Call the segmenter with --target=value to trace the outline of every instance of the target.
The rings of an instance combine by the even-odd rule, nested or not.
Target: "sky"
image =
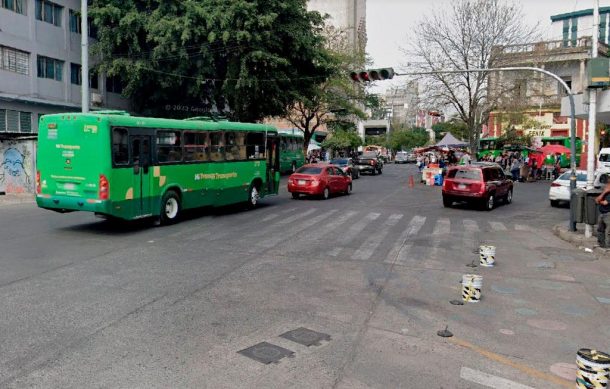
[[[374,61],[373,67],[393,67],[398,70],[406,61],[405,55],[401,52],[400,47],[407,47],[409,40],[422,16],[432,13],[447,6],[452,0],[368,0],[366,5],[367,19],[367,51]],[[527,22],[533,25],[540,21],[541,32],[544,37],[550,37],[550,16],[554,15],[593,7],[594,0],[517,0],[521,4]],[[398,81],[394,80],[380,83],[371,89],[376,93],[380,93]],[[601,6],[610,6],[610,0],[599,0]]]

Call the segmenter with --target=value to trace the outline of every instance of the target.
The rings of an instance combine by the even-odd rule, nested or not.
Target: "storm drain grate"
[[[292,357],[294,354],[294,352],[290,350],[265,342],[260,343],[240,351],[238,353],[265,364],[276,363],[280,360],[285,357]]]
[[[321,341],[330,341],[331,338],[330,335],[318,332],[303,327],[293,330],[289,331],[279,336],[281,337],[300,344],[304,345],[308,347],[314,345],[319,346]]]

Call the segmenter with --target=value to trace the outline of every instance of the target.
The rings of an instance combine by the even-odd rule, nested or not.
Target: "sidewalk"
[[[8,194],[0,195],[0,207],[12,205],[17,204],[21,204],[34,203],[35,199],[34,194],[30,193],[16,194]]]
[[[557,237],[574,245],[583,250],[591,250],[599,259],[606,258],[610,258],[610,250],[599,247],[596,235],[595,226],[594,229],[594,235],[590,238],[586,238],[584,234],[584,224],[577,224],[577,231],[573,232],[569,231],[568,226],[564,223],[553,226],[553,232]]]

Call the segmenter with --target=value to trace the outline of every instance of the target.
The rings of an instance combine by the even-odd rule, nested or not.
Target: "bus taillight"
[[[36,192],[37,194],[41,194],[41,177],[40,172],[41,171],[37,170],[36,175]]]
[[[109,196],[109,183],[105,175],[101,174],[100,173],[99,180],[99,196],[98,196],[100,200],[108,200]]]

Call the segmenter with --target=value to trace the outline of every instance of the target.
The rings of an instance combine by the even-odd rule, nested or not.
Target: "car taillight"
[[[310,183],[311,186],[317,186],[319,185],[319,181],[315,180],[312,180]]]
[[[562,186],[558,183],[554,182],[549,186],[554,187],[559,187]]]
[[[109,183],[105,175],[101,174],[100,173],[99,180],[99,196],[98,196],[100,200],[108,200],[109,196]]]
[[[37,170],[36,175],[36,192],[37,194],[41,194],[41,176],[40,171]]]

